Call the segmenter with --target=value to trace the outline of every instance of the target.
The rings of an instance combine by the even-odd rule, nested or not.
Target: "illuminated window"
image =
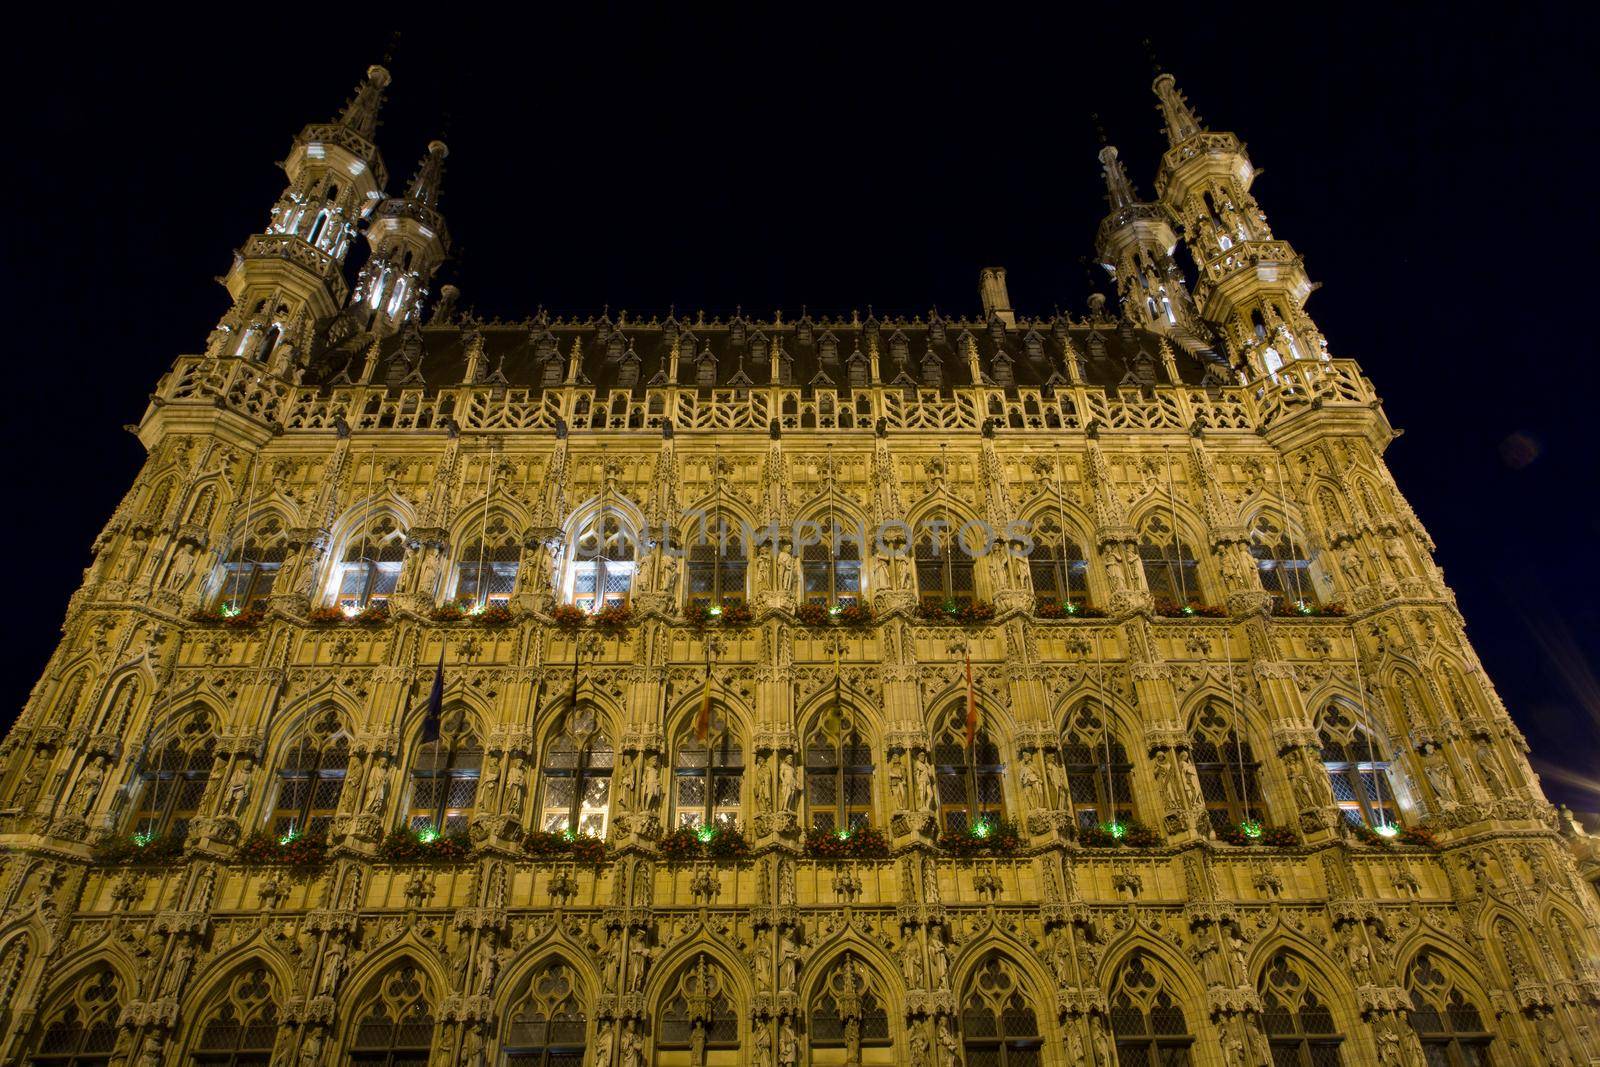
[[[1139,545],[1141,564],[1149,591],[1156,604],[1181,607],[1201,602],[1198,563],[1193,549],[1181,540],[1161,516],[1150,518],[1143,531]]]
[[[274,807],[272,833],[279,838],[289,835],[325,836],[338,806],[349,763],[349,738],[341,729],[336,712],[330,708],[315,718],[304,734],[285,755],[279,774],[278,794]]]
[[[604,732],[597,727],[593,709],[584,705],[565,718],[559,730],[548,742],[544,758],[540,828],[549,832],[571,831],[603,838],[606,834],[614,759],[612,744]]]
[[[841,536],[834,545],[834,531],[845,528],[835,516],[818,520],[820,531],[820,543],[805,545],[802,551],[802,570],[805,602],[827,606],[855,604],[860,599],[861,585],[860,545],[855,541]]]
[[[738,822],[744,764],[742,746],[731,730],[720,708],[714,704],[704,742],[696,734],[692,714],[679,733],[674,770],[674,806],[677,826],[698,827],[710,825],[732,827]]]
[[[1133,818],[1131,779],[1131,762],[1123,745],[1107,727],[1103,709],[1092,703],[1085,703],[1073,714],[1062,744],[1062,756],[1072,808],[1077,824],[1085,829],[1111,822],[1127,823]]]
[[[981,723],[970,749],[966,741],[966,711],[964,702],[956,702],[944,717],[941,729],[934,742],[933,756],[942,829],[960,832],[986,819],[1000,817],[1003,811],[1003,794],[1001,780],[1004,770],[997,747]]]
[[[1057,520],[1051,515],[1040,522],[1034,535],[1034,546],[1029,558],[1029,567],[1037,606],[1044,607],[1086,606],[1089,601],[1087,556],[1079,545],[1065,534]]]
[[[921,601],[931,606],[968,605],[974,600],[974,575],[973,558],[962,544],[956,529],[948,527],[924,532],[915,543],[915,560],[918,589]],[[983,547],[974,545],[980,552]]]
[[[1240,739],[1230,724],[1227,709],[1209,703],[1199,714],[1191,733],[1191,753],[1212,828],[1219,833],[1234,828],[1247,821],[1263,822],[1265,814],[1258,780],[1259,766],[1248,739]]]
[[[403,535],[390,515],[381,515],[372,520],[350,539],[343,560],[337,568],[336,604],[351,613],[386,603],[398,585],[405,550]]]
[[[502,516],[495,514],[481,530],[481,535],[462,548],[456,567],[455,601],[465,608],[478,608],[495,604],[507,604],[515,588],[521,552],[518,540]]]
[[[733,525],[721,517],[708,521],[704,529],[692,539],[688,551],[688,605],[698,607],[744,602],[746,594],[747,561],[742,541]]]
[[[1255,559],[1262,587],[1273,598],[1275,610],[1282,612],[1290,611],[1300,604],[1313,609],[1317,601],[1312,581],[1308,553],[1269,518],[1262,516],[1251,530],[1251,552]]]
[[[482,759],[482,750],[467,724],[464,708],[457,706],[443,711],[440,740],[421,743],[413,765],[407,825],[415,831],[433,830],[446,835],[466,832],[474,809]]]
[[[606,607],[625,606],[629,601],[635,568],[635,549],[633,540],[614,516],[601,516],[578,532],[575,542],[574,561],[572,565],[572,603],[592,614]]]
[[[820,715],[805,743],[805,783],[809,813],[812,826],[828,831],[871,824],[873,758],[870,748],[861,735],[849,708],[831,707]]]
[[[1389,766],[1371,736],[1356,724],[1343,706],[1333,702],[1324,709],[1318,721],[1321,757],[1328,774],[1333,796],[1343,815],[1351,824],[1375,827],[1399,825],[1398,807],[1389,772]]]
[[[184,839],[190,822],[198,812],[215,760],[216,729],[205,710],[197,710],[182,721],[174,736],[147,757],[141,776],[142,788],[133,828],[135,834],[155,838]]]
[[[224,577],[217,603],[219,610],[232,611],[262,610],[266,608],[277,576],[286,554],[284,531],[277,517],[266,517],[257,530],[250,531],[248,539],[242,547],[229,555],[223,564]]]

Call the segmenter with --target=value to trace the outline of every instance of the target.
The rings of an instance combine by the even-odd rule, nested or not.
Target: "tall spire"
[[[367,69],[365,78],[357,87],[354,94],[344,107],[338,120],[340,124],[349,128],[365,139],[371,140],[376,131],[379,111],[383,102],[383,90],[391,81],[390,73],[383,66],[374,64]]]
[[[435,140],[428,145],[427,154],[419,165],[417,172],[408,186],[407,199],[416,201],[430,208],[436,207],[442,191],[442,181],[443,163],[448,154],[447,146],[441,141]]]
[[[1138,202],[1137,193],[1121,161],[1116,147],[1106,143],[1098,154],[1108,191],[1108,197],[1113,211]]]
[[[1202,132],[1203,127],[1181,91],[1177,87],[1174,75],[1163,71],[1155,77],[1152,88],[1159,100],[1159,108],[1163,115],[1169,144],[1176,145]]]

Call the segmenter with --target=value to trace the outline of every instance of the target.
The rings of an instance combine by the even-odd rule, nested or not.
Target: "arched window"
[[[481,528],[473,531],[474,540],[462,548],[457,562],[454,600],[465,609],[471,610],[494,604],[507,604],[515,588],[521,552],[518,539],[503,516],[495,514]]]
[[[94,971],[76,981],[69,996],[36,1024],[29,1063],[46,1067],[100,1067],[108,1064],[117,1041],[121,993],[118,977],[109,968]]]
[[[705,739],[697,735],[693,716],[683,726],[678,736],[674,769],[674,791],[675,825],[693,827],[712,825],[732,827],[738,822],[743,771],[743,749],[720,707],[713,705]]]
[[[1029,567],[1037,606],[1042,607],[1064,608],[1070,605],[1078,607],[1088,606],[1089,601],[1087,556],[1075,540],[1067,536],[1055,516],[1045,516],[1038,525],[1033,538],[1034,546],[1029,558]]]
[[[1136,952],[1122,965],[1113,983],[1109,1004],[1109,1019],[1116,1046],[1118,1063],[1124,1067],[1147,1065],[1166,1067],[1190,1067],[1193,1036],[1189,1033],[1183,1010],[1164,971],[1142,952]]]
[[[1453,968],[1425,950],[1419,954],[1408,969],[1407,984],[1412,1006],[1408,1018],[1422,1047],[1426,1062],[1432,1067],[1491,1067],[1489,1047],[1493,1039],[1477,1006],[1463,992]]]
[[[1342,1042],[1330,1010],[1303,976],[1301,962],[1280,951],[1268,965],[1261,979],[1260,989],[1263,1005],[1262,1023],[1268,1038],[1273,1067],[1340,1067],[1343,1061],[1339,1049]]]
[[[966,737],[966,712],[964,703],[957,701],[945,715],[934,743],[933,753],[942,828],[959,832],[986,820],[1000,817],[1003,811],[1001,777],[1004,771],[998,748],[981,723],[969,748]]]
[[[836,705],[828,708],[818,717],[805,742],[805,778],[808,809],[812,826],[827,831],[871,825],[873,759],[870,747],[859,731],[857,719],[850,708]]]
[[[1252,528],[1250,550],[1255,559],[1262,587],[1273,599],[1275,612],[1284,613],[1294,610],[1314,608],[1317,604],[1308,555],[1303,547],[1296,543],[1287,531],[1278,527],[1270,517],[1261,516]]]
[[[193,1058],[196,1067],[203,1065],[218,1067],[263,1067],[270,1062],[279,1026],[277,1005],[270,973],[262,966],[238,972],[199,1028]]]
[[[146,757],[141,775],[142,788],[133,832],[142,838],[181,840],[186,836],[188,824],[198,812],[214,764],[216,730],[207,711],[197,708],[182,721],[163,746]]]
[[[355,1013],[357,1023],[350,1051],[350,1063],[403,1067],[428,1064],[436,1021],[431,1010],[427,980],[415,965],[407,961],[378,978],[364,1003]]]
[[[919,596],[922,603],[936,607],[963,606],[970,605],[974,598],[974,560],[962,543],[958,527],[953,526],[936,530],[930,529],[920,533],[915,544],[915,562]],[[974,550],[983,551],[987,546],[973,544]]]
[[[223,581],[217,604],[218,610],[227,613],[265,609],[278,573],[286,554],[285,536],[279,519],[275,515],[264,518],[258,529],[250,531],[248,540],[223,562]]]
[[[418,831],[432,829],[443,834],[466,833],[474,807],[483,754],[462,706],[454,705],[443,710],[439,740],[421,743],[413,765],[408,825]]]
[[[338,565],[335,585],[337,605],[353,615],[371,606],[386,603],[398,584],[404,555],[404,538],[393,517],[386,514],[375,517],[348,541],[342,562]]]
[[[846,1050],[843,1062],[862,1063],[861,1048],[890,1045],[889,1021],[883,998],[876,987],[874,972],[852,953],[846,953],[836,964],[819,990],[811,1008],[809,1023],[810,1044],[813,1049],[841,1048]],[[836,1062],[830,1057],[825,1060],[819,1056],[815,1062]]]
[[[817,519],[819,538],[818,543],[805,545],[802,550],[802,570],[804,602],[826,606],[855,604],[859,601],[861,590],[861,545],[854,539],[841,534],[849,528],[844,520],[835,514]]]
[[[703,954],[681,973],[664,998],[657,1036],[657,1045],[661,1050],[694,1048],[698,1045],[706,1050],[738,1048],[739,1022],[731,997],[732,982],[719,965]],[[699,1062],[738,1062],[726,1056],[712,1060],[709,1056]]]
[[[581,1067],[584,1057],[587,1018],[576,970],[562,962],[552,962],[528,976],[513,1003],[507,1022],[504,1044],[507,1067]]]
[[[1247,822],[1264,822],[1261,790],[1258,783],[1259,763],[1255,758],[1249,741],[1238,736],[1231,722],[1232,717],[1227,708],[1213,702],[1207,704],[1198,714],[1191,730],[1191,753],[1212,827],[1218,834]]]
[[[1179,538],[1165,518],[1156,515],[1146,523],[1139,544],[1139,552],[1146,583],[1156,604],[1180,607],[1202,603],[1197,560],[1193,548]]]
[[[598,726],[593,706],[581,705],[566,716],[560,728],[547,742],[543,765],[540,828],[549,832],[571,831],[603,838],[607,828],[614,755],[611,741]]]
[[[969,983],[961,1018],[961,1029],[966,1062],[1001,1067],[1037,1067],[1042,1061],[1042,1040],[1036,1013],[1010,963],[996,957],[983,964],[974,974]]]
[[[725,604],[743,603],[746,596],[747,561],[742,540],[738,535],[737,527],[720,516],[706,520],[701,529],[690,541],[687,560],[688,604],[692,607],[708,607]]]
[[[1072,811],[1079,827],[1088,828],[1114,822],[1125,823],[1133,819],[1130,759],[1122,743],[1108,727],[1105,709],[1087,701],[1078,707],[1070,718],[1061,749]]]
[[[629,601],[635,568],[635,548],[633,539],[614,515],[598,515],[575,535],[571,582],[572,603],[592,614],[606,607],[626,605]]]
[[[279,773],[278,793],[274,808],[272,833],[280,839],[290,835],[325,836],[338,806],[349,763],[349,738],[340,725],[336,711],[330,707],[315,716],[302,735],[285,754]]]
[[[1345,818],[1353,825],[1365,825],[1375,828],[1399,825],[1398,807],[1389,772],[1389,764],[1368,732],[1357,725],[1343,704],[1329,703],[1317,720],[1322,759],[1329,777],[1333,795]]]

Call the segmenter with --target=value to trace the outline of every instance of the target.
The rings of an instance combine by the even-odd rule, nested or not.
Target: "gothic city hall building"
[[[1394,432],[1372,383],[1307,314],[1313,281],[1250,191],[1256,170],[1238,136],[1205,126],[1167,73],[1153,83],[1169,144],[1145,196],[1110,145],[1098,151],[1109,203],[1093,248],[1116,292],[1047,318],[1012,309],[1003,269],[985,269],[963,315],[682,313],[480,319],[437,276],[452,247],[442,199],[447,148],[432,142],[410,180],[392,180],[373,140],[389,72],[374,65],[335,119],[305,126],[288,149],[284,191],[222,278],[232,302],[200,350],[172,361],[135,427],[148,458],[96,541],[55,650],[0,751],[0,1063],[48,1065],[899,1065],[903,1067],[1504,1067],[1600,1064],[1600,848],[1544,797],[1523,740],[1473,649],[1426,532],[1383,462]]]

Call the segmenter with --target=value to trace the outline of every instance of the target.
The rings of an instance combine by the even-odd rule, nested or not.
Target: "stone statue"
[[[1205,804],[1197,770],[1188,751],[1180,748],[1177,756],[1181,773],[1184,799],[1191,810],[1201,808]]]
[[[658,815],[663,792],[663,788],[659,753],[651,752],[646,761],[641,784],[641,809],[645,814]]]
[[[679,563],[677,556],[672,553],[665,553],[660,564],[659,585],[659,591],[670,603],[676,596],[678,579]]]
[[[250,761],[240,758],[233,766],[226,794],[225,808],[226,814],[236,819],[242,819],[247,801],[251,774]]]
[[[961,1061],[959,1044],[952,1029],[950,1020],[948,1016],[941,1016],[938,1025],[937,1036],[939,1047],[940,1067],[960,1067]]]
[[[772,1063],[772,1047],[771,1024],[770,1019],[762,1018],[755,1022],[754,1037],[753,1063],[765,1066]]]
[[[1043,810],[1046,806],[1041,780],[1034,766],[1035,753],[1027,753],[1019,761],[1019,780],[1030,807],[1036,810]]]
[[[609,939],[605,949],[602,967],[602,988],[608,992],[617,992],[619,988],[622,965],[622,933],[615,933]]]
[[[514,818],[521,818],[526,790],[526,772],[521,760],[510,758],[505,794],[502,810]]]
[[[915,936],[908,936],[901,942],[900,953],[900,962],[907,989],[918,989],[922,987],[923,977],[923,963],[921,947]]]
[[[1504,780],[1500,772],[1498,760],[1486,741],[1479,739],[1474,750],[1475,761],[1478,769],[1490,794],[1497,798],[1505,796],[1506,792]]]
[[[794,754],[790,752],[784,755],[778,769],[779,783],[779,794],[783,810],[791,813],[798,810],[800,791],[799,771],[796,766]]]
[[[629,1019],[626,1023],[624,1028],[621,1047],[622,1067],[644,1067],[644,1058],[643,1039],[637,1030],[635,1020]]]
[[[755,789],[756,811],[761,814],[772,811],[771,778],[768,755],[763,753],[757,756],[754,770],[755,778]]]
[[[642,940],[634,945],[630,953],[631,963],[628,974],[627,989],[629,993],[637,993],[641,991],[650,966],[658,951],[644,944]]]
[[[380,762],[374,764],[368,783],[367,799],[365,806],[365,814],[376,817],[383,816],[388,794],[388,767]]]
[[[776,557],[776,587],[779,594],[787,601],[792,601],[795,595],[798,577],[798,562],[786,545],[779,544]]]
[[[1423,765],[1424,774],[1440,804],[1447,807],[1456,805],[1456,796],[1451,773],[1442,752],[1436,751],[1424,758]]]
[[[930,1067],[930,1048],[928,1039],[920,1027],[913,1031],[910,1039],[911,1059],[911,1067]]]
[[[778,1056],[780,1067],[796,1067],[799,1060],[799,1053],[798,1040],[793,1027],[792,1018],[785,1017],[781,1025],[779,1041]]]
[[[901,760],[895,756],[890,758],[890,776],[891,794],[896,810],[905,810],[909,804],[905,771]]]
[[[780,938],[778,962],[779,966],[779,990],[785,992],[793,992],[796,988],[800,955],[792,930],[785,929]]]
[[[1046,775],[1055,795],[1057,808],[1063,810],[1067,808],[1070,797],[1070,792],[1064,765],[1060,756],[1054,753],[1047,753],[1044,757]]]
[[[937,794],[934,772],[926,752],[920,750],[916,756],[914,769],[919,797],[923,808],[928,811],[937,811]]]
[[[98,801],[101,789],[106,776],[105,757],[97,756],[84,770],[77,783],[69,809],[79,818],[87,820],[92,813]]]

